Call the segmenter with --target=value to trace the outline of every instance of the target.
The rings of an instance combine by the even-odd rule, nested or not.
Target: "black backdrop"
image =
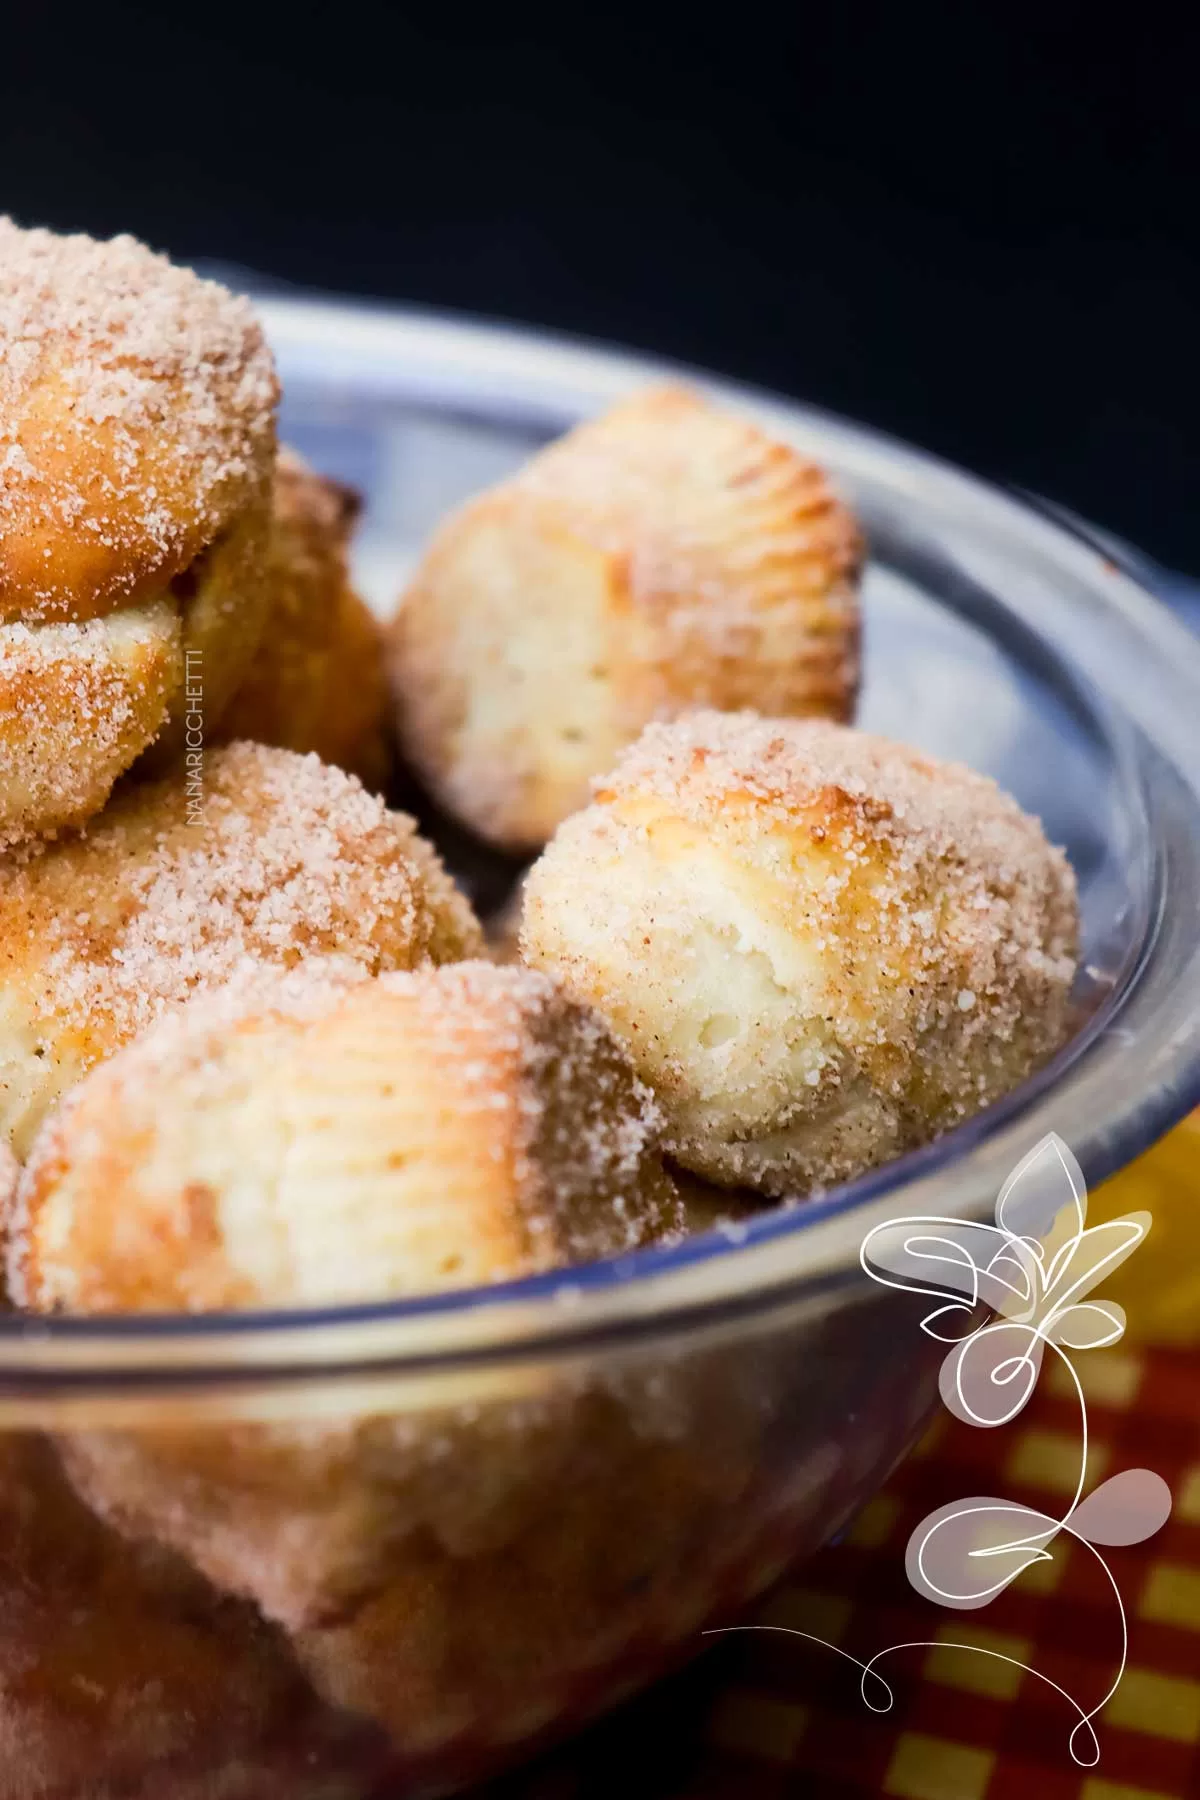
[[[291,280],[516,318],[630,342],[847,410],[1001,478],[1039,488],[1170,560],[1200,571],[1200,384],[1194,340],[1200,290],[1195,26],[1165,31],[1149,11],[1127,8],[1110,27],[1087,5],[798,6],[785,15],[745,4],[625,20],[599,9],[553,15],[356,5],[263,10],[220,2],[169,11],[169,0],[69,9],[23,0],[5,12],[0,60],[0,204],[26,222],[139,234],[184,258],[227,258]]]

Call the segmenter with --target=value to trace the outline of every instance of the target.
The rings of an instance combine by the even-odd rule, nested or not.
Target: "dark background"
[[[226,258],[293,281],[521,319],[660,351],[842,409],[1003,479],[1035,487],[1181,566],[1200,571],[1197,327],[1200,296],[1196,26],[1168,28],[1148,10],[1128,9],[1107,26],[1094,6],[795,6],[785,15],[746,5],[686,13],[524,12],[352,5],[278,11],[213,4],[169,14],[165,0],[66,11],[29,0],[5,15],[0,67],[0,204],[26,222],[138,234],[184,259]]]

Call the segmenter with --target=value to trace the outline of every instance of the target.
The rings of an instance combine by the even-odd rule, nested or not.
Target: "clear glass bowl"
[[[868,431],[781,401],[708,383],[830,467],[870,532],[864,722],[995,774],[1068,848],[1080,877],[1086,944],[1075,1037],[1053,1064],[1006,1101],[936,1143],[820,1201],[658,1252],[484,1291],[323,1314],[0,1323],[0,1795],[29,1800],[350,1800],[451,1787],[520,1757],[702,1647],[702,1634],[840,1528],[910,1445],[935,1403],[937,1354],[909,1301],[866,1282],[857,1249],[870,1226],[898,1211],[983,1216],[1015,1162],[1050,1128],[1065,1136],[1093,1182],[1125,1163],[1200,1098],[1200,647],[1105,553],[1014,499]],[[416,315],[289,298],[263,304],[286,384],[286,438],[368,496],[359,576],[382,608],[437,517],[574,420],[663,369],[532,335]]]

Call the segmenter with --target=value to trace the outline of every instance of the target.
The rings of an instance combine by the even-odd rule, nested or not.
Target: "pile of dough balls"
[[[583,1264],[631,1257],[783,1199],[802,1200],[943,1133],[1019,1085],[1064,1043],[1078,952],[1076,884],[1064,856],[992,781],[855,730],[864,544],[852,511],[813,462],[696,391],[656,387],[581,425],[441,525],[390,622],[377,622],[352,585],[355,496],[277,445],[278,379],[250,305],[127,238],[60,237],[0,219],[0,1223],[8,1303],[32,1315],[201,1315],[389,1305],[548,1277],[566,1307]],[[0,1434],[0,1781],[29,1796],[127,1795],[311,1791],[333,1732],[418,1760],[453,1742],[517,1743],[617,1674],[630,1645],[678,1645],[723,1596],[759,1588],[771,1434],[818,1403],[778,1341],[728,1350],[714,1339],[670,1360],[517,1356],[425,1394],[420,1373],[399,1397],[356,1372],[314,1411],[178,1420],[170,1404],[100,1430],[72,1410],[53,1439]],[[449,858],[461,844],[524,877],[487,931],[416,820],[388,803],[410,781]],[[898,1447],[886,1434],[867,1448],[881,1471]]]
[[[1076,889],[1066,859],[991,781],[855,731],[863,538],[821,468],[697,391],[670,385],[636,394],[569,433],[442,523],[386,628],[353,590],[349,550],[358,499],[276,444],[277,379],[249,305],[132,242],[58,237],[0,221],[0,879],[0,1137],[24,1159],[61,1097],[177,1009],[260,966],[294,972],[333,959],[373,978],[489,955],[495,967],[529,964],[603,1024],[662,1114],[665,1151],[688,1176],[689,1218],[704,1217],[703,1182],[770,1199],[816,1193],[937,1135],[1011,1090],[1064,1040],[1077,953]],[[458,840],[536,860],[485,933],[415,822],[376,797],[397,765]],[[367,1257],[359,1276],[376,1298],[413,1291],[399,1270]],[[636,1198],[594,1193],[596,1245]],[[394,1121],[416,1155],[420,1108]],[[301,1303],[267,1281],[254,1304]],[[582,1256],[586,1232],[556,1247],[564,1263]],[[409,1152],[394,1142],[396,1199]],[[501,1029],[473,985],[485,1033]]]
[[[272,1143],[300,1170],[294,1107],[308,1095],[314,1172],[327,1162],[338,1257],[314,1239],[311,1293],[287,1254],[252,1281],[233,1246],[225,1285],[151,1209],[136,1256],[135,1155],[111,1147],[85,1178],[108,1182],[119,1164],[107,1242],[99,1213],[87,1204],[75,1297],[25,1284],[26,1305],[108,1310],[105,1256],[111,1251],[130,1278],[116,1309],[149,1303],[189,1310],[242,1304],[264,1306],[387,1298],[552,1269],[671,1237],[683,1215],[659,1152],[660,1115],[605,1021],[546,976],[471,964],[486,948],[474,911],[415,822],[381,798],[392,769],[392,705],[384,631],[353,588],[349,561],[358,497],[277,444],[278,378],[251,305],[126,237],[107,242],[25,228],[0,219],[0,1133],[7,1193],[12,1155],[46,1172],[37,1137],[102,1099],[125,1065],[194,1003],[279,974],[323,993],[365,979],[371,987],[339,1001],[340,1032],[375,1033],[376,1062],[327,1064],[302,1032],[292,1084],[270,1085],[291,1059],[289,1028],[216,1027],[185,1052],[225,1094],[229,1120],[198,1074],[169,1108],[170,1062],[146,1064],[148,1117],[159,1120],[163,1165],[189,1170],[189,1141],[224,1147],[221,1170],[182,1179],[185,1192],[212,1194],[213,1217],[194,1212],[202,1236],[227,1203],[239,1208],[259,1145],[265,1205],[310,1207],[270,1163]],[[31,1251],[32,1211],[4,1205],[17,1262]],[[379,1157],[369,1161],[367,1102],[355,1079],[377,1082]],[[155,1242],[183,1285],[175,1296],[150,1277]],[[481,1082],[479,1133],[451,1093]],[[418,1194],[461,1196],[462,1242],[447,1209]],[[398,1258],[380,1254],[375,1232],[396,1233]],[[288,1230],[267,1217],[262,1240],[284,1242]],[[448,964],[465,971],[441,984],[425,978]],[[246,1048],[236,1077],[227,1062],[236,1041]]]

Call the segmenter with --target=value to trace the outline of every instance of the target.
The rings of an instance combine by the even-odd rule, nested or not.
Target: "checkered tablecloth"
[[[1120,1614],[1103,1570],[1086,1547],[1059,1537],[1050,1562],[1028,1568],[1009,1589],[980,1612],[950,1612],[914,1594],[904,1575],[904,1549],[913,1527],[941,1504],[974,1495],[1002,1495],[1053,1512],[1069,1504],[1080,1467],[1080,1413],[1066,1370],[1052,1358],[1025,1412],[997,1430],[971,1429],[944,1415],[842,1541],[827,1548],[758,1607],[747,1623],[777,1628],[723,1637],[701,1661],[540,1765],[501,1784],[492,1792],[509,1800],[770,1800],[810,1795],[823,1800],[1187,1800],[1200,1795],[1200,1322],[1194,1347],[1136,1344],[1135,1295],[1128,1294],[1131,1333],[1122,1344],[1074,1356],[1087,1401],[1090,1435],[1088,1487],[1123,1468],[1144,1467],[1160,1473],[1173,1491],[1173,1512],[1163,1530],[1140,1545],[1103,1551],[1126,1606],[1129,1660],[1119,1690],[1096,1720],[1101,1761],[1091,1770],[1072,1763],[1067,1742],[1077,1716],[1051,1687],[1005,1661],[947,1647],[946,1640],[974,1643],[1037,1669],[1089,1709],[1108,1690],[1121,1658]],[[1200,1150],[1200,1129],[1194,1121],[1139,1175],[1137,1167],[1114,1185],[1118,1207],[1095,1196],[1090,1218],[1156,1202],[1180,1268],[1200,1261],[1200,1160],[1164,1206],[1161,1173]],[[896,1703],[886,1716],[867,1709],[851,1662],[792,1633],[808,1632],[864,1661],[887,1645],[934,1639],[941,1647],[901,1651],[885,1665]]]

